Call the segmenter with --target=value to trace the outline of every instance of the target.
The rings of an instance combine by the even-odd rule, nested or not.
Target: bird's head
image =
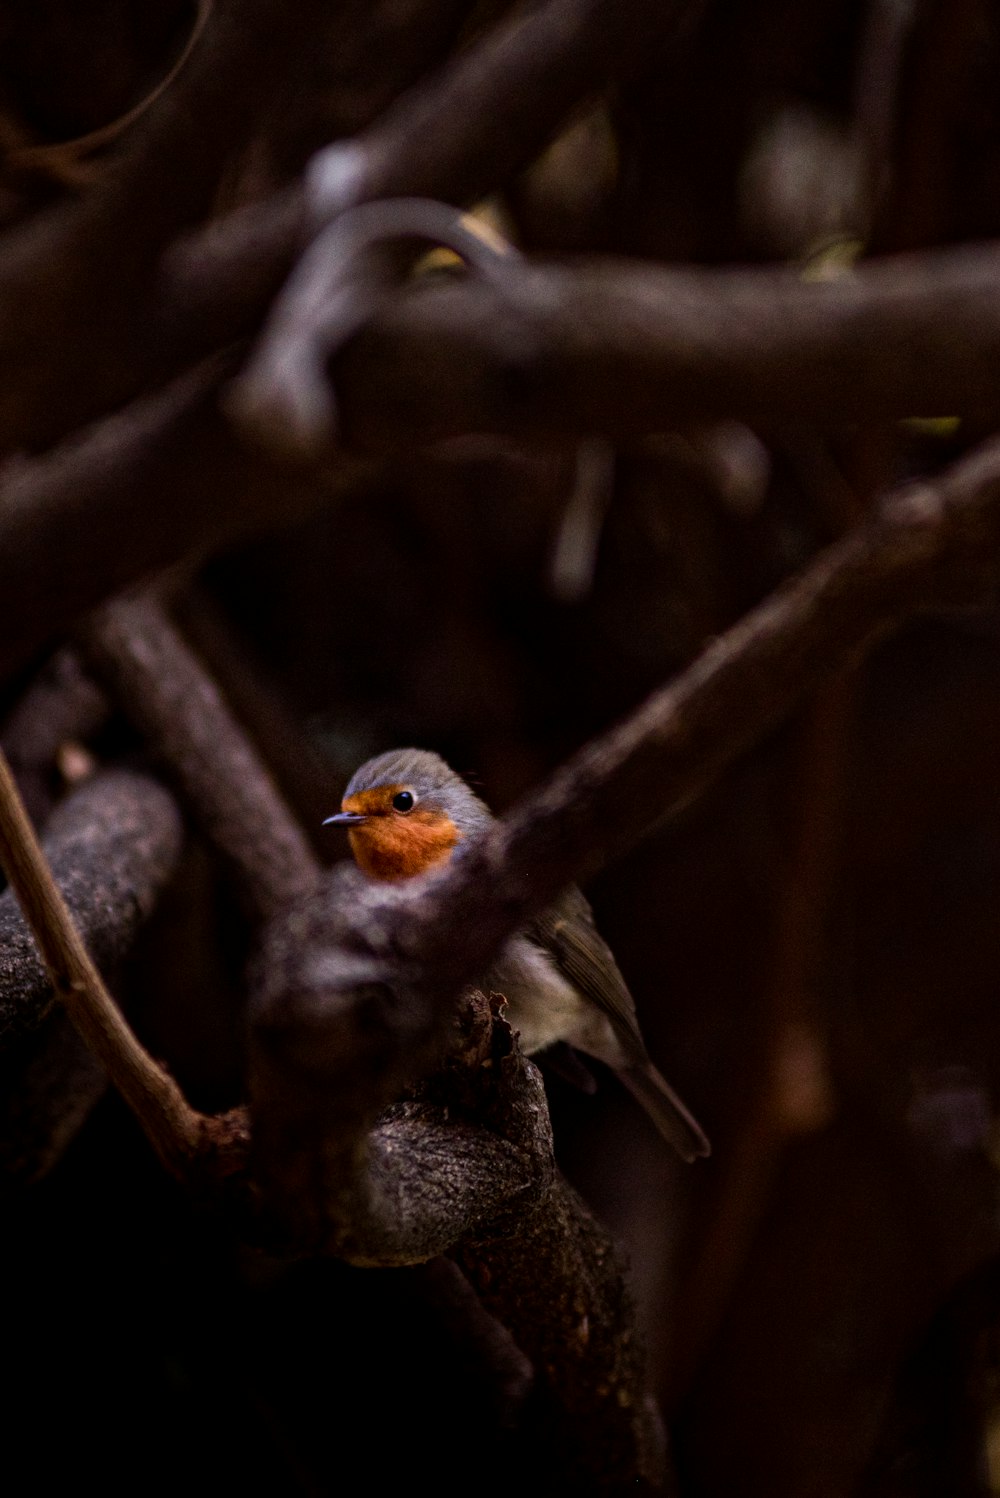
[[[452,769],[435,753],[411,748],[391,751],[368,761],[357,770],[346,788],[340,813],[328,818],[323,824],[346,827],[355,861],[367,876],[383,880],[400,880],[418,875],[449,858],[459,841],[479,831],[493,819],[487,807]]]

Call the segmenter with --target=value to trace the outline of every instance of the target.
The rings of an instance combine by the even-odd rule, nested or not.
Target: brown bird
[[[597,931],[589,904],[575,885],[525,929],[510,938],[481,982],[483,987],[504,994],[524,1052],[531,1055],[561,1040],[609,1065],[644,1108],[660,1132],[686,1161],[710,1154],[710,1145],[699,1125],[650,1060],[638,1028],[634,1002],[610,950]],[[360,869],[372,879],[395,881],[417,876],[449,859],[458,843],[483,831],[494,819],[488,807],[436,753],[411,748],[385,753],[361,765],[346,788],[341,811],[323,824],[347,827],[353,855]]]

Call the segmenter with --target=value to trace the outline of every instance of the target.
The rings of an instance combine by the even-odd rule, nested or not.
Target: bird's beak
[[[367,822],[368,818],[366,814],[354,812],[340,812],[324,820],[323,826],[333,825],[341,827],[354,827]]]

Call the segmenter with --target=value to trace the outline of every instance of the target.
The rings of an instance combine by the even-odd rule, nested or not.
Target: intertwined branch
[[[150,595],[105,604],[121,588],[238,537],[303,518],[390,460],[451,438],[502,438],[563,447],[581,439],[639,443],[689,423],[741,419],[764,430],[940,415],[996,424],[998,250],[991,243],[867,264],[830,283],[812,284],[790,269],[679,269],[606,255],[568,263],[516,262],[491,279],[421,278],[349,310],[347,348],[321,347],[310,372],[316,409],[338,410],[340,450],[301,442],[294,468],[256,448],[261,436],[288,453],[283,381],[317,328],[271,321],[281,283],[308,255],[335,254],[343,211],[405,194],[464,204],[509,185],[580,106],[659,62],[675,64],[705,8],[698,0],[558,0],[516,11],[449,51],[474,7],[216,1],[191,54],[82,197],[58,203],[8,232],[0,264],[0,352],[19,373],[0,396],[0,436],[11,456],[0,477],[1,666],[8,674],[68,631],[240,884],[260,937],[248,1026],[248,1110],[213,1119],[196,1112],[119,1015],[99,970],[128,945],[175,861],[180,832],[172,796],[142,775],[100,776],[69,799],[50,825],[50,869],[0,762],[0,840],[4,864],[44,958],[44,978],[8,894],[0,902],[0,1022],[12,1036],[46,1021],[53,988],[175,1176],[238,1212],[239,1229],[291,1249],[334,1253],[357,1264],[401,1265],[453,1253],[545,1383],[563,1470],[613,1483],[657,1474],[656,1437],[619,1271],[604,1235],[555,1171],[544,1089],[478,980],[504,941],[572,881],[590,876],[702,790],[882,634],[928,610],[993,603],[1000,578],[1000,445],[994,438],[935,478],[883,496],[871,515],[732,628],[617,728],[587,744],[543,787],[433,879],[390,889],[323,872],[267,770],[207,673]],[[258,116],[279,117],[295,79],[323,44],[369,59],[369,84],[303,146],[274,138],[255,201],[204,227],[228,165],[258,141]],[[908,243],[906,189],[921,158],[919,131],[902,141],[899,178],[882,197],[876,158],[893,133],[872,84],[881,59],[890,103],[904,86],[906,27],[898,23],[886,63],[869,38],[855,124],[866,155],[868,212],[885,244]],[[248,349],[267,326],[260,401],[230,425]],[[54,715],[49,758],[75,712],[107,710],[88,683]],[[76,1077],[81,1054],[55,1037],[52,1056]],[[298,177],[278,161],[316,152]],[[915,93],[930,90],[925,57]],[[80,1097],[100,1087],[92,1068]]]

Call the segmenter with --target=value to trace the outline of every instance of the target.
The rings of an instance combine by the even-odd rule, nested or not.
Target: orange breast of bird
[[[387,786],[359,793],[343,801],[343,811],[367,814],[369,820],[349,831],[349,840],[356,863],[368,877],[383,880],[398,880],[413,877],[446,860],[451,854],[461,835],[451,818],[438,811],[417,807],[405,815],[394,813],[391,806],[392,798],[403,786]]]

